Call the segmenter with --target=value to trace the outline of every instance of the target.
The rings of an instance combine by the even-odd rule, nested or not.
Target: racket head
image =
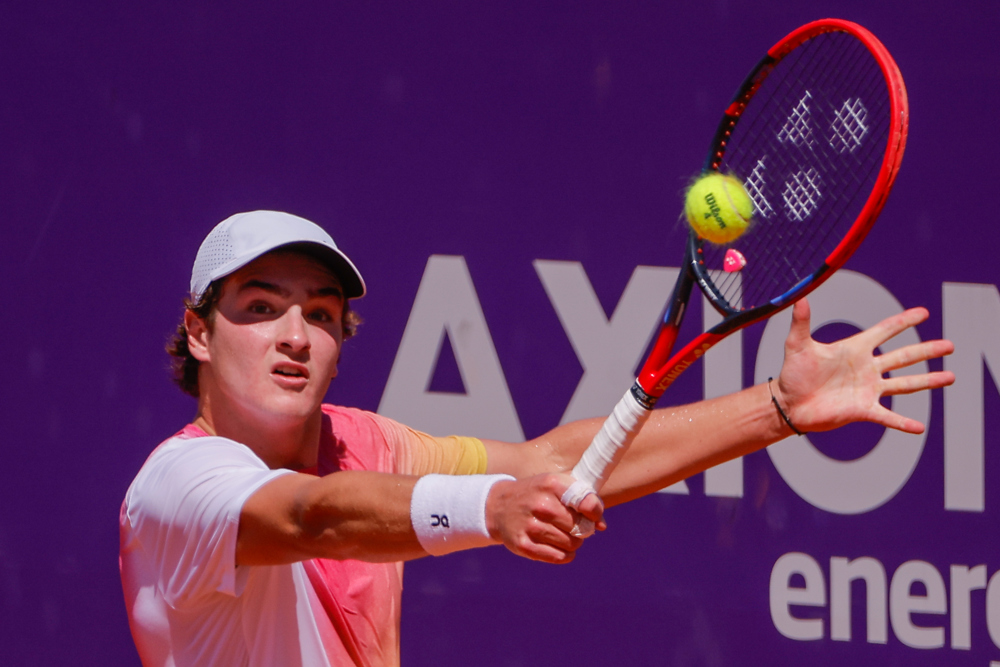
[[[690,231],[685,261],[697,284],[725,318],[711,332],[723,334],[764,318],[814,290],[851,256],[873,225],[891,190],[905,150],[908,122],[908,103],[904,81],[891,55],[873,34],[855,23],[828,18],[802,26],[774,45],[738,89],[715,134],[704,170],[733,174],[742,180],[754,204],[754,218],[748,231],[730,244],[715,246]],[[737,250],[747,261],[741,271],[724,271],[728,250]]]

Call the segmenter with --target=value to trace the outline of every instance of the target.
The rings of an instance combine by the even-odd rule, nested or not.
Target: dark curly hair
[[[166,350],[171,356],[171,370],[174,382],[186,393],[196,398],[199,398],[198,371],[200,363],[191,353],[189,349],[187,331],[182,317],[181,321],[173,335],[166,345]],[[196,303],[190,298],[184,299],[185,311],[189,311],[206,322],[206,327],[211,331],[217,306],[221,297],[225,277],[211,283]],[[349,300],[344,299],[342,318],[343,340],[353,337],[362,321],[359,315],[351,309]]]

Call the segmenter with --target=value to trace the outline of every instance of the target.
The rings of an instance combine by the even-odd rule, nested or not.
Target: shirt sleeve
[[[393,420],[376,415],[378,427],[383,434],[395,458],[398,472],[402,474],[423,475],[435,473],[456,475],[485,474],[487,463],[487,452],[481,440],[473,437],[457,436],[437,437],[412,429]]]
[[[166,602],[176,608],[211,593],[239,595],[245,583],[246,568],[236,568],[235,553],[240,514],[245,501],[264,484],[284,474],[292,474],[287,470],[271,470],[246,446],[224,438],[206,437],[168,442],[153,453],[136,478],[126,497],[126,516],[131,528],[132,537],[147,556],[146,565]]]

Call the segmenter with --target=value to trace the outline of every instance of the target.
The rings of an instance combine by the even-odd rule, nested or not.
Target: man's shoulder
[[[249,468],[267,470],[266,464],[245,445],[227,438],[205,435],[183,430],[159,444],[149,455],[133,480],[126,495],[126,504],[134,499],[139,490],[145,491],[144,495],[162,487],[175,485],[182,480],[192,479],[218,468]]]
[[[266,467],[262,460],[246,445],[225,437],[208,435],[198,430],[192,431],[186,428],[160,443],[149,455],[142,469],[169,464],[182,460],[196,462],[217,461],[232,464],[244,464],[256,467]]]
[[[319,468],[321,474],[336,470],[374,470],[392,472],[394,467],[391,443],[395,438],[396,423],[390,419],[373,412],[351,407],[323,404],[324,424],[324,439],[320,447]]]
[[[332,428],[336,432],[345,428],[366,429],[381,429],[398,423],[393,420],[374,412],[357,408],[324,403],[321,407],[324,415],[328,418],[328,423]]]

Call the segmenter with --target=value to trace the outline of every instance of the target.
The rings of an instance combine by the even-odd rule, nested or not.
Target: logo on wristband
[[[431,526],[436,527],[440,526],[445,528],[449,528],[449,521],[447,515],[443,514],[442,515],[433,514],[431,517]]]

